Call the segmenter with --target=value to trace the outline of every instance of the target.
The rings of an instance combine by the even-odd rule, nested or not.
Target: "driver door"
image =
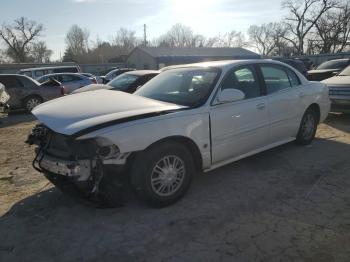
[[[216,164],[242,155],[267,145],[269,136],[269,123],[268,106],[266,97],[263,93],[258,76],[254,67],[250,65],[245,65],[232,70],[221,83],[219,92],[224,89],[231,88],[241,90],[245,95],[245,99],[239,101],[220,104],[216,102],[212,105],[210,114],[211,122],[212,152],[212,164]]]

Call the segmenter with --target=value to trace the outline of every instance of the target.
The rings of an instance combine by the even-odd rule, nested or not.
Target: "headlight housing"
[[[119,156],[120,152],[119,148],[109,140],[108,139],[99,137],[100,138],[96,138],[97,146],[98,144],[97,152],[96,152],[99,157],[103,159],[111,159],[116,158]]]

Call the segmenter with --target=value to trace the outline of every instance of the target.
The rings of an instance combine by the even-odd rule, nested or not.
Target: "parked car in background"
[[[77,73],[81,72],[81,70],[79,66],[77,65],[73,66],[62,66],[50,67],[46,67],[28,68],[19,70],[18,74],[20,74],[28,76],[34,79],[36,79],[44,75],[56,73]]]
[[[7,92],[10,96],[8,103],[11,109],[25,109],[29,112],[35,107],[43,102],[45,102],[63,95],[63,87],[58,83],[53,84],[49,82],[41,84],[29,77],[23,75],[13,74],[0,74],[0,81],[5,87]]]
[[[312,60],[310,58],[306,57],[298,57],[293,59],[296,59],[294,60],[302,61],[307,69],[308,70],[312,70],[314,66],[314,64]]]
[[[126,72],[132,71],[136,69],[128,68],[116,68],[118,69],[114,69],[109,72],[104,76],[101,76],[103,84],[105,84],[107,83],[116,77]]]
[[[63,185],[73,184],[87,195],[113,201],[113,195],[123,182],[117,178],[128,176],[131,185],[139,197],[150,205],[161,206],[172,204],[183,196],[191,184],[192,178],[197,171],[209,171],[229,163],[294,140],[299,144],[304,145],[311,143],[314,138],[318,124],[327,117],[330,106],[327,86],[321,83],[310,82],[296,69],[274,60],[251,60],[217,61],[175,66],[164,71],[144,85],[133,94],[103,90],[95,91],[69,96],[46,103],[34,109],[33,113],[41,124],[34,128],[27,143],[39,145],[33,165],[59,188]]]
[[[302,61],[294,59],[282,58],[273,58],[273,60],[279,61],[289,65],[296,69],[306,77],[307,77],[307,75],[308,69],[307,69]]]
[[[49,74],[41,77],[36,80],[40,83],[42,83],[50,79],[54,79],[61,83],[64,87],[64,91],[66,95],[81,87],[92,84],[92,83],[96,83],[96,80],[86,76],[80,74],[74,73],[57,73],[55,74]]]
[[[94,75],[90,73],[81,73],[79,74],[90,78],[94,83],[98,84],[102,84],[103,82],[102,78],[99,76]]]
[[[350,66],[347,67],[347,68],[342,71],[337,75],[322,81],[322,83],[326,84],[328,86],[329,90],[329,94],[331,101],[332,105],[331,110],[334,111],[341,111],[346,112],[350,111]]]
[[[311,81],[321,81],[325,79],[329,78],[335,75],[344,69],[349,65],[350,65],[350,58],[345,58],[347,59],[337,59],[328,61],[323,63],[319,65],[316,69],[308,71],[308,79]]]
[[[151,70],[137,70],[133,71],[130,71],[126,73],[121,74],[105,85],[101,85],[92,84],[78,89],[73,92],[74,94],[88,91],[92,91],[102,89],[106,89],[126,92],[131,93],[135,92],[137,88],[143,85],[147,82],[154,77],[159,74],[159,71]]]
[[[7,93],[4,85],[0,83],[0,113],[3,113],[8,111],[9,109],[8,100],[9,102],[10,97],[8,93]]]

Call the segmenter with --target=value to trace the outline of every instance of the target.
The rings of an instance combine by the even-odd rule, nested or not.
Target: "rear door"
[[[274,143],[291,138],[294,137],[299,126],[298,117],[298,113],[300,110],[300,89],[297,87],[300,86],[300,80],[293,71],[286,67],[280,65],[266,64],[260,65],[261,72],[266,88],[268,108],[270,123],[270,129],[269,144]]]
[[[212,148],[212,163],[216,164],[242,155],[265,146],[267,143],[269,135],[269,129],[268,106],[264,91],[259,77],[254,66],[250,65],[244,65],[230,71],[221,84],[220,89],[225,89],[232,88],[241,90],[245,95],[245,100],[230,103],[213,105],[210,112],[211,124]]]

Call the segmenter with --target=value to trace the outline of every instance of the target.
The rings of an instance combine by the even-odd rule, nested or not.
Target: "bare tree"
[[[113,41],[112,40],[112,45],[114,45],[120,48],[121,54],[123,54],[124,55],[129,53],[132,49],[138,45],[140,41],[136,38],[135,33],[134,31],[129,30],[125,28],[120,28],[117,32],[117,33]]]
[[[308,34],[325,12],[337,6],[338,4],[338,0],[285,0],[282,4],[283,8],[288,10],[289,14],[285,21],[285,24],[290,34],[283,37],[292,44],[299,54],[303,54],[305,46],[305,40]]]
[[[272,54],[276,48],[281,46],[282,38],[286,32],[284,31],[279,23],[271,23],[267,24],[263,24],[259,26],[255,25],[250,26],[248,30],[249,39],[252,46],[256,48],[262,56],[267,56]]]
[[[231,31],[222,35],[219,35],[213,39],[211,40],[214,42],[212,46],[215,47],[243,47],[247,45],[244,34],[242,32],[238,32],[234,30]],[[211,44],[212,42],[211,43],[208,39],[208,43]]]
[[[31,52],[30,52],[34,62],[38,63],[49,62],[50,60],[51,54],[52,56],[53,51],[47,48],[46,44],[44,41],[40,41],[38,42],[37,42],[32,45]]]
[[[66,35],[66,39],[65,39],[67,47],[66,49],[70,52],[66,51],[66,52],[71,54],[76,58],[74,59],[78,59],[82,56],[87,53],[89,48],[88,46],[89,38],[89,34],[88,30],[80,28],[78,25],[73,25],[69,30]]]
[[[158,40],[158,46],[177,47],[194,47],[199,44],[197,43],[203,44],[203,39],[197,40],[199,39],[198,35],[195,36],[191,28],[187,26],[178,23],[171,27],[171,28],[165,35],[161,36]]]
[[[335,53],[342,52],[348,43],[350,35],[350,4],[346,1],[341,7],[336,10],[329,10],[319,19],[315,25],[316,29],[317,37],[314,37],[318,40],[313,40],[311,43],[317,52],[326,53]]]
[[[31,45],[40,35],[43,30],[42,24],[38,24],[37,22],[28,20],[23,17],[19,17],[21,18],[16,19],[12,25],[3,24],[0,32],[0,37],[5,43],[7,47],[7,54],[13,61],[18,62],[26,62],[29,57],[30,49],[31,49]]]

